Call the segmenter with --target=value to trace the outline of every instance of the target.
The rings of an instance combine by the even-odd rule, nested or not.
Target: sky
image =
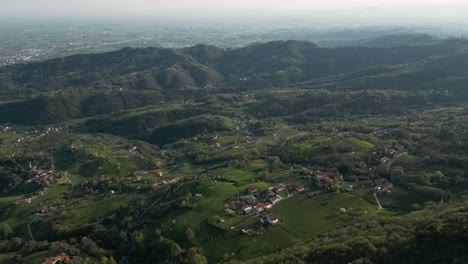
[[[219,17],[242,14],[253,16],[258,15],[272,15],[281,14],[285,15],[304,14],[324,17],[328,16],[343,17],[358,17],[370,20],[396,19],[400,17],[414,19],[455,22],[461,19],[468,19],[465,15],[468,11],[468,0],[226,0],[84,0],[0,0],[0,17],[14,17],[18,18],[39,17],[134,17],[157,15],[180,17],[210,15]]]

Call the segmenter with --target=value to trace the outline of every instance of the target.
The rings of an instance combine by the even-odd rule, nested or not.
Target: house
[[[162,180],[164,181],[162,182],[166,185],[174,184],[177,183],[180,179],[181,178],[176,178],[174,179],[173,179],[169,181]]]
[[[57,172],[57,175],[60,177],[67,177],[67,171],[61,171]]]
[[[199,198],[203,198],[203,195],[199,193],[198,193],[194,195],[196,196],[194,197]]]
[[[257,160],[253,160],[252,163],[258,163],[256,164],[260,163],[262,163],[266,162],[262,159],[255,159]]]
[[[253,205],[257,203],[257,198],[255,196],[251,195],[243,195],[245,196],[241,196],[238,198],[248,204]]]
[[[18,200],[13,203],[15,205],[19,205],[30,204],[32,203],[32,199],[20,199],[22,200]]]
[[[111,195],[116,193],[115,192],[114,190],[110,190],[109,192]]]
[[[249,188],[248,191],[251,195],[252,194],[258,192],[258,188],[255,186],[253,186]]]
[[[42,214],[48,213],[49,209],[47,206],[44,206],[42,207],[37,211]]]
[[[258,203],[256,206],[257,211],[260,212],[265,210],[266,209],[270,209],[272,206],[272,204],[267,202],[265,203]]]
[[[135,175],[135,181],[141,181],[142,180],[142,176],[140,175]]]
[[[354,191],[353,190],[353,185],[348,185],[350,186],[347,186],[345,190],[348,192]]]
[[[278,202],[279,200],[280,199],[276,196],[274,197],[272,197],[268,200],[273,204],[274,204]]]
[[[405,151],[405,147],[400,144],[396,144],[394,147],[397,152],[401,153]]]
[[[393,185],[391,184],[383,184],[385,185],[380,185],[375,188],[375,193],[378,193],[376,194],[381,195],[387,193],[391,193],[392,188],[393,190]]]
[[[242,209],[245,214],[249,214],[252,210],[252,206],[250,205],[244,205],[242,208]]]
[[[221,147],[221,144],[220,143],[216,143],[213,145],[217,148]]]
[[[339,181],[331,177],[327,177],[329,176],[322,178],[319,179],[322,189],[328,190],[330,191],[334,189],[339,183]]]
[[[150,170],[149,173],[159,177],[162,177],[163,175],[163,173],[161,171],[157,170]]]
[[[267,216],[265,220],[266,220],[265,222],[272,225],[273,224],[275,224],[279,222],[279,219],[273,214],[271,214]]]
[[[286,190],[286,185],[282,183],[278,184],[277,184],[273,186],[273,190],[276,192],[280,192]]]
[[[54,257],[47,258],[41,263],[44,264],[48,264],[65,263],[69,263],[70,261],[70,257],[64,253],[61,254]]]
[[[328,172],[316,171],[316,176],[320,178],[333,177],[334,173],[332,172]]]
[[[248,234],[252,232],[252,230],[250,229],[244,229],[240,230],[245,234]]]
[[[390,159],[389,157],[384,157],[380,159],[380,163],[383,164],[387,163]]]
[[[297,186],[295,189],[295,191],[299,193],[303,193],[305,191],[305,187],[303,186]]]
[[[129,152],[133,152],[137,150],[137,146],[133,145],[130,145],[129,150]]]

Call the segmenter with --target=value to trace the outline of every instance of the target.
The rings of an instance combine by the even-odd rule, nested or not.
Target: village
[[[222,208],[225,214],[232,216],[235,215],[251,217],[255,217],[257,221],[255,223],[245,227],[240,230],[244,234],[257,234],[257,231],[278,223],[281,221],[275,214],[270,212],[274,205],[282,200],[291,197],[295,194],[305,193],[308,188],[303,185],[289,186],[283,183],[278,183],[262,191],[255,186],[252,186],[237,196],[230,199],[222,204]],[[318,194],[322,192],[336,192],[341,184],[345,183],[343,177],[335,171],[311,171],[304,168],[310,181],[310,177],[316,178],[317,184],[314,193]],[[387,166],[393,159],[400,158],[408,154],[405,147],[400,144],[396,144],[392,147],[383,149],[381,153],[384,157],[380,158],[380,166]],[[384,178],[377,178],[370,183],[373,188],[374,195],[379,208],[377,212],[383,209],[380,204],[378,197],[391,193],[394,185]],[[343,190],[351,193],[354,189],[354,185],[348,182]],[[366,162],[357,162],[360,167],[367,169]],[[217,220],[222,224],[226,220],[222,217]],[[340,212],[346,212],[346,209],[341,207]],[[258,161],[263,163],[263,160]]]
[[[45,194],[55,185],[70,185],[73,191],[73,180],[79,193],[74,192],[77,199],[121,199],[130,193],[139,194],[166,192],[173,184],[176,190],[190,181],[175,170],[181,163],[165,160],[171,154],[170,149],[157,150],[160,157],[153,159],[139,148],[144,149],[138,142],[131,141],[121,142],[109,151],[87,146],[79,141],[71,141],[64,148],[74,155],[82,155],[100,165],[94,167],[95,177],[81,177],[76,175],[76,170],[57,170],[54,162],[47,164],[37,165],[32,162],[28,165],[31,176],[23,183],[36,185],[38,190],[12,203],[12,208],[31,204],[35,207],[33,213],[34,218],[28,228],[32,238],[34,231],[34,223],[62,220],[62,211],[80,207],[79,203],[55,202],[43,202],[36,204],[35,199]],[[328,195],[341,195],[340,192],[352,193],[356,189],[366,188],[372,190],[379,205],[379,211],[383,209],[377,199],[392,192],[393,184],[388,180],[377,176],[376,171],[390,166],[392,161],[407,155],[407,151],[403,145],[394,143],[391,147],[371,149],[372,161],[354,160],[353,165],[365,171],[373,179],[371,184],[364,181],[349,181],[334,167],[308,166],[304,164],[304,173],[295,174],[296,168],[289,171],[289,175],[298,175],[297,179],[282,181],[270,180],[256,186],[255,180],[245,189],[221,204],[221,211],[215,221],[209,220],[208,223],[232,234],[238,234],[242,236],[258,236],[273,229],[291,225],[291,221],[276,209],[279,202],[295,197],[306,197],[319,200]],[[200,135],[186,140],[182,143],[206,144],[212,152],[243,152],[267,141],[274,142],[280,139],[279,133],[273,133],[273,137],[254,136],[254,134],[230,136],[221,133]],[[113,158],[110,166],[116,166],[118,173],[127,159],[132,162],[141,161],[149,165],[132,167],[119,175],[110,174],[100,168],[109,157]],[[194,194],[193,199],[174,204],[175,207],[196,210],[197,204],[207,200],[205,192],[201,191]],[[273,160],[267,156],[252,156],[242,163],[257,168],[268,168]],[[60,254],[45,259],[43,263],[72,263],[72,258],[66,254]],[[218,181],[236,183],[235,174],[228,180],[208,172],[206,177],[214,182]],[[98,224],[112,222],[116,213],[105,216],[100,216],[92,220]],[[306,132],[296,133],[288,136],[286,140],[304,140],[300,137],[311,138]],[[31,132],[38,137],[43,137],[58,131],[51,129]],[[333,140],[341,140],[350,137],[346,132],[336,134],[333,130],[328,136],[334,136]],[[27,144],[29,138],[25,136],[16,140],[13,144]],[[337,214],[346,214],[350,209],[344,206],[338,206]],[[230,170],[222,167],[221,171]],[[234,168],[241,171],[245,168]]]

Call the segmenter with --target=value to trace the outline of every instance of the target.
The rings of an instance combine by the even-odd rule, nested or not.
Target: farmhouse
[[[137,150],[137,146],[133,145],[130,145],[129,149],[128,150],[129,152],[133,152]]]
[[[299,193],[303,193],[305,190],[304,186],[297,186],[295,189],[295,191]]]
[[[174,179],[173,179],[169,181],[167,181],[163,180],[163,183],[167,185],[169,185],[177,183],[180,179],[181,178],[176,178]]]
[[[280,192],[286,190],[286,185],[282,183],[278,184],[277,184],[273,186],[273,190],[276,192]]]
[[[162,177],[163,175],[163,173],[161,171],[157,170],[150,170],[149,173],[159,177]]]
[[[44,214],[49,212],[49,208],[46,206],[41,207],[38,211],[39,213]]]
[[[28,204],[32,203],[32,199],[20,199],[22,200],[18,200],[13,203],[15,205],[21,205]]]
[[[268,215],[265,219],[265,222],[271,225],[275,224],[279,222],[279,219],[273,214]]]
[[[391,184],[383,184],[385,185],[380,185],[375,188],[375,193],[378,193],[376,194],[381,195],[387,193],[391,193],[392,188],[393,190],[393,185]]]
[[[384,157],[380,159],[381,164],[383,164],[387,163],[390,159],[389,157]]]
[[[47,258],[41,263],[44,264],[48,264],[65,263],[69,263],[70,261],[70,257],[64,253],[61,254],[54,257]]]

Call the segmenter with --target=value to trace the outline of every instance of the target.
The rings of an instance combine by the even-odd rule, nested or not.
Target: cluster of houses
[[[258,217],[258,220],[260,224],[267,225],[271,225],[275,224],[279,222],[279,218],[275,215],[270,213],[271,214],[265,214],[261,216]]]
[[[380,159],[380,163],[383,164],[388,163],[391,159],[392,158],[399,158],[405,155],[407,155],[407,151],[406,151],[405,147],[400,144],[396,144],[393,148],[387,148],[383,150],[383,155],[385,156]]]
[[[281,183],[275,185],[271,187],[266,191],[260,192],[257,187],[253,186],[247,189],[247,190],[244,194],[234,198],[225,203],[222,207],[228,212],[237,212],[238,214],[253,215],[257,214],[273,207],[273,205],[280,201],[283,197],[279,195],[279,192],[287,191],[287,186]]]
[[[275,215],[271,213],[262,213],[257,219],[258,221],[256,225],[252,225],[248,227],[246,227],[241,230],[243,234],[252,234],[254,231],[255,230],[263,228],[268,226],[273,225],[279,222],[279,218]]]
[[[7,123],[3,125],[0,125],[0,132],[4,132],[4,133],[9,131],[13,128]]]
[[[343,182],[343,180],[341,176],[339,176],[332,172],[315,171],[315,176],[317,176],[319,181],[320,187],[324,190],[332,191],[336,189],[341,182]]]
[[[28,179],[25,183],[37,182],[36,183],[44,188],[51,187],[49,186],[53,183],[59,182],[61,179],[65,179],[67,175],[67,171],[60,171],[56,172],[54,164],[51,164],[49,168],[45,169],[44,168],[40,168],[37,166],[33,166],[30,162],[30,171],[34,174],[34,178]]]
[[[246,136],[239,140],[234,142],[233,147],[235,149],[236,149],[243,145],[253,144],[257,143],[262,139],[258,139],[250,136]]]
[[[375,194],[380,195],[386,194],[387,193],[391,193],[391,191],[393,188],[393,184],[392,184],[387,180],[383,178],[380,178],[375,181],[375,185],[376,185],[374,189]]]

